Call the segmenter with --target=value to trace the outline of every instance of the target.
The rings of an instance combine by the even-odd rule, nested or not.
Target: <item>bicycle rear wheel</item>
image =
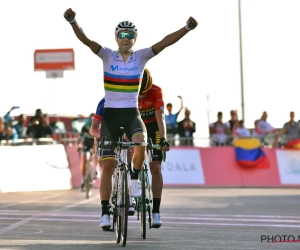
[[[148,215],[149,229],[153,228],[152,227],[152,198],[151,187],[149,182],[149,178],[147,174],[145,175],[146,179],[145,181],[146,185],[146,210],[148,213]]]
[[[86,170],[85,183],[86,195],[86,199],[89,199],[91,195],[91,191],[92,177],[92,164],[89,160],[88,165]]]
[[[141,235],[143,239],[146,239],[146,213],[147,215],[146,206],[146,193],[145,180],[146,182],[145,173],[144,166],[143,166],[140,173],[141,173],[141,189],[142,193],[141,198],[141,225],[140,223],[141,229]]]

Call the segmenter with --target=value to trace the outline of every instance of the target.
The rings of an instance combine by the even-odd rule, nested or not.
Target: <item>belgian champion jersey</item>
[[[155,111],[164,109],[164,105],[163,96],[161,88],[153,84],[151,89],[148,91],[146,96],[143,100],[138,102],[139,106],[138,106],[141,116],[141,117],[145,124],[152,122],[156,120]]]

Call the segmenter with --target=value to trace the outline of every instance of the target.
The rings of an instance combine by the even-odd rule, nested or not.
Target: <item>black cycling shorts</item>
[[[124,131],[126,134],[127,138],[131,141],[133,137],[137,134],[143,133],[146,135],[147,131],[144,123],[141,118],[140,111],[136,108],[104,108],[102,119],[101,128],[100,140],[105,136],[107,141],[118,141],[120,136],[120,127],[124,127]],[[103,151],[102,156],[102,160],[115,158],[114,148],[115,149],[114,144],[109,146],[103,146]]]
[[[85,137],[83,140],[83,154],[85,154],[93,148],[94,144],[94,138],[92,137]]]
[[[146,124],[147,133],[149,138],[151,138],[153,144],[159,144],[160,142],[160,135],[158,126],[157,121],[156,121]],[[162,162],[162,150],[160,149],[153,149],[153,154],[152,161],[158,161]]]

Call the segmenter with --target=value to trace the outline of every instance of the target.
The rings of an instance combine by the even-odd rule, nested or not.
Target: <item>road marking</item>
[[[60,196],[62,194],[52,194],[54,195],[50,195],[37,199],[28,200],[22,201],[15,203],[11,203],[1,206],[0,205],[0,209],[3,209],[4,208],[16,206],[22,204],[33,203],[38,202],[44,200],[46,200]]]
[[[192,225],[215,226],[230,226],[253,227],[267,227],[288,228],[300,228],[300,224],[282,224],[274,223],[268,224],[254,223],[233,223],[211,222],[177,222],[172,219],[171,221],[165,220],[163,222],[164,225],[184,225],[188,226]],[[53,221],[76,222],[99,222],[99,219],[71,218],[48,218],[42,216],[47,216],[47,214],[40,214],[36,216],[32,216],[28,218],[23,218],[17,217],[19,218],[7,217],[0,217],[0,220],[21,220],[13,224],[13,229],[9,226],[6,232],[11,230],[30,221]],[[136,224],[141,223],[134,218],[130,217],[129,219],[129,223]],[[282,220],[277,222],[286,223],[288,222],[284,220]],[[84,203],[82,202],[78,202],[77,205]],[[175,227],[167,227],[170,228],[177,228]],[[71,204],[74,206],[76,204]],[[100,217],[100,214],[97,216]],[[1,236],[1,229],[0,234]],[[200,219],[202,218],[197,218]]]
[[[100,198],[100,195],[99,195],[92,198],[84,200],[71,204],[67,205],[57,209],[46,212],[39,213],[28,218],[25,218],[4,228],[0,229],[0,236],[14,229],[18,228],[18,227],[27,223],[33,220],[35,220],[39,218],[39,217],[46,216],[51,213],[53,213],[65,210],[66,209],[75,207],[92,201]]]
[[[223,221],[244,222],[263,222],[284,223],[300,223],[300,220],[277,219],[268,219],[269,217],[265,219],[262,218],[264,217],[259,216],[259,218],[254,218],[254,217],[242,219],[243,218],[231,218],[233,217],[226,218],[226,216],[218,217],[204,217],[201,215],[198,216],[192,217],[181,217],[175,216],[177,217],[167,216],[163,216],[161,217],[165,220],[170,220],[174,221],[179,220],[196,221],[198,220],[203,221]],[[72,214],[68,213],[47,213],[47,217],[78,217],[99,218],[99,213],[94,214],[86,213],[81,213],[83,214],[77,213]],[[27,216],[33,215],[37,212],[31,213],[33,212],[29,213],[29,211],[11,212],[1,212],[0,210],[0,216],[3,215],[16,215],[21,216],[19,215]],[[69,208],[73,206],[74,205],[71,205],[64,207],[64,209]],[[55,211],[57,212],[58,211],[62,211],[63,209],[59,209]],[[82,201],[81,204],[88,202],[86,201]],[[273,218],[279,218],[276,216],[274,217],[270,217]],[[130,215],[129,218],[133,218]]]

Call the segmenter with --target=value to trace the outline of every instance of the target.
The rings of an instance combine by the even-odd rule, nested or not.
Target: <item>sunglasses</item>
[[[123,32],[119,32],[117,36],[118,38],[123,39],[127,38],[129,40],[134,39],[134,34],[133,33]]]

